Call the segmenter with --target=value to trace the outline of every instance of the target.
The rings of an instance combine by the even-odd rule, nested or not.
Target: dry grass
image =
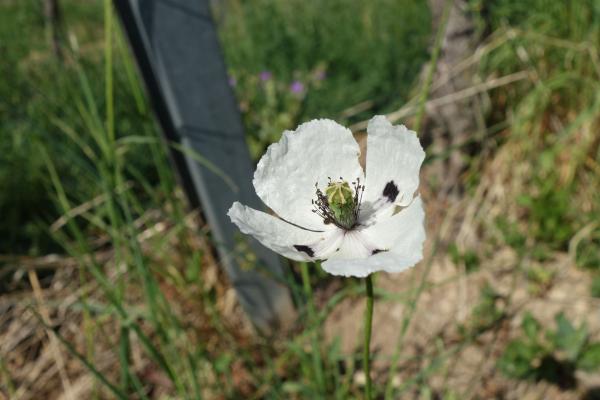
[[[111,398],[87,368],[63,346],[57,342],[54,332],[58,333],[79,352],[88,356],[97,370],[112,380],[118,381],[119,356],[115,349],[122,323],[110,309],[99,286],[92,280],[81,276],[80,265],[73,258],[57,255],[49,255],[38,259],[12,257],[7,266],[16,271],[12,279],[30,278],[31,287],[3,294],[0,298],[0,355],[3,385],[9,398],[22,400],[45,398],[51,399],[102,398]],[[201,287],[188,287],[184,293],[171,282],[162,279],[161,290],[175,308],[172,313],[186,316],[184,323],[193,340],[210,341],[205,344],[215,352],[229,340],[215,330],[199,292],[204,291],[214,292],[215,301],[211,312],[218,313],[221,325],[239,342],[247,341],[252,331],[235,299],[235,292],[225,281],[222,273],[210,253],[205,236],[196,234],[185,239],[187,245],[206,255],[198,261],[202,266]],[[168,379],[146,355],[137,339],[131,335],[131,359],[133,372],[152,388],[153,398],[159,398],[173,389]],[[151,257],[157,255],[152,251],[156,234],[170,236],[176,228],[165,220],[162,210],[152,210],[153,217],[145,221],[147,228],[142,231],[140,238],[146,253]],[[182,271],[186,262],[179,257],[182,236],[178,235],[169,245],[168,258],[156,259],[154,263]],[[126,273],[122,266],[114,265],[113,250],[102,250],[93,256],[103,263],[110,281],[116,285],[120,275]],[[145,309],[144,300],[141,290],[126,293],[130,309]],[[198,216],[194,213],[187,216],[189,232],[203,232]],[[39,316],[54,330],[45,329]],[[146,325],[146,332],[151,335],[152,329]],[[103,242],[102,238],[97,238],[95,242]],[[38,274],[45,276],[38,281]]]

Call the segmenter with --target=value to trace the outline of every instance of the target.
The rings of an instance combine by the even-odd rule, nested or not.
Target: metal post
[[[288,325],[295,314],[288,289],[274,278],[282,278],[281,260],[273,253],[252,240],[247,243],[257,257],[258,269],[242,270],[232,253],[236,243],[237,231],[225,213],[235,200],[258,208],[262,206],[251,185],[252,167],[237,104],[230,87],[215,28],[210,12],[209,0],[115,0],[114,4],[122,22],[142,75],[157,118],[166,140],[192,150],[226,174],[230,182],[197,161],[191,153],[170,149],[171,156],[192,206],[200,206],[209,225],[219,258],[237,292],[240,302],[256,327],[267,334],[278,327]]]

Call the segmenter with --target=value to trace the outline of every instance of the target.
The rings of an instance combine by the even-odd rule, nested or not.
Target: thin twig
[[[425,103],[425,107],[427,111],[431,111],[435,108],[456,102],[499,87],[508,85],[521,80],[529,78],[529,72],[524,71],[514,73],[499,78],[495,78],[456,92],[430,100]],[[391,121],[389,122],[396,122],[401,119],[415,114],[418,111],[418,107],[414,105],[407,105],[385,116]],[[351,131],[358,131],[366,129],[368,122],[369,121],[365,120],[350,126]]]
[[[107,194],[102,194],[75,207],[70,209],[70,210],[60,217],[50,225],[50,231],[55,232],[60,229],[68,223],[70,219],[81,215],[92,209],[101,205],[105,202],[107,198]],[[118,194],[127,190],[133,187],[133,182],[126,182],[123,186],[115,188],[115,192]]]
[[[68,394],[69,400],[74,400],[74,397],[69,393],[72,393],[72,386],[65,369],[65,362],[59,347],[58,342],[54,334],[54,332],[50,333],[50,330],[45,330],[50,343],[50,348],[53,353],[63,387],[65,394]],[[43,319],[45,324],[50,325],[50,315],[46,306],[45,303],[42,291],[41,286],[36,273],[34,270],[29,270],[28,273],[29,280],[33,290],[34,295],[38,304],[39,312]]]

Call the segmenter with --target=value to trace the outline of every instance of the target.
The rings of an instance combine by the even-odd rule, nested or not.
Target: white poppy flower
[[[325,271],[337,275],[364,277],[376,271],[399,272],[414,265],[422,259],[422,249],[425,238],[423,205],[416,193],[419,182],[419,171],[425,155],[416,134],[402,126],[392,126],[384,116],[376,116],[368,123],[367,134],[366,174],[359,163],[360,149],[350,130],[330,120],[315,120],[302,124],[294,131],[286,131],[279,142],[271,145],[258,164],[253,183],[258,195],[278,216],[273,216],[235,202],[227,214],[243,233],[252,235],[268,248],[290,259],[301,261],[326,260],[321,264]]]

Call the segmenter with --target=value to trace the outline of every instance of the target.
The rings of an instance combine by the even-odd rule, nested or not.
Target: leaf
[[[600,298],[600,276],[595,276],[592,281],[590,291],[592,296],[598,298]]]
[[[232,363],[233,359],[232,355],[228,353],[227,353],[220,355],[215,361],[213,365],[214,365],[215,370],[221,373],[225,373],[225,372],[229,371],[231,363]]]
[[[499,359],[498,366],[503,373],[508,376],[513,378],[528,379],[535,377],[537,372],[535,364],[535,360],[542,358],[544,355],[544,351],[542,347],[536,343],[528,343],[523,340],[514,340],[508,344],[507,348]]]
[[[557,330],[549,335],[556,348],[565,352],[569,360],[574,361],[577,359],[581,351],[587,340],[588,335],[587,332],[587,328],[583,325],[577,329],[576,329],[561,311],[556,317]]]
[[[581,356],[577,362],[577,367],[584,370],[588,371],[592,371],[597,370],[600,366],[600,342],[596,342],[587,346],[582,353]]]
[[[528,339],[532,342],[536,342],[538,334],[540,330],[540,325],[538,321],[530,314],[532,313],[527,312],[524,317],[522,323],[522,328],[526,335]]]
[[[284,382],[281,387],[282,391],[288,394],[296,394],[301,393],[305,391],[305,387],[300,383],[296,382]]]

